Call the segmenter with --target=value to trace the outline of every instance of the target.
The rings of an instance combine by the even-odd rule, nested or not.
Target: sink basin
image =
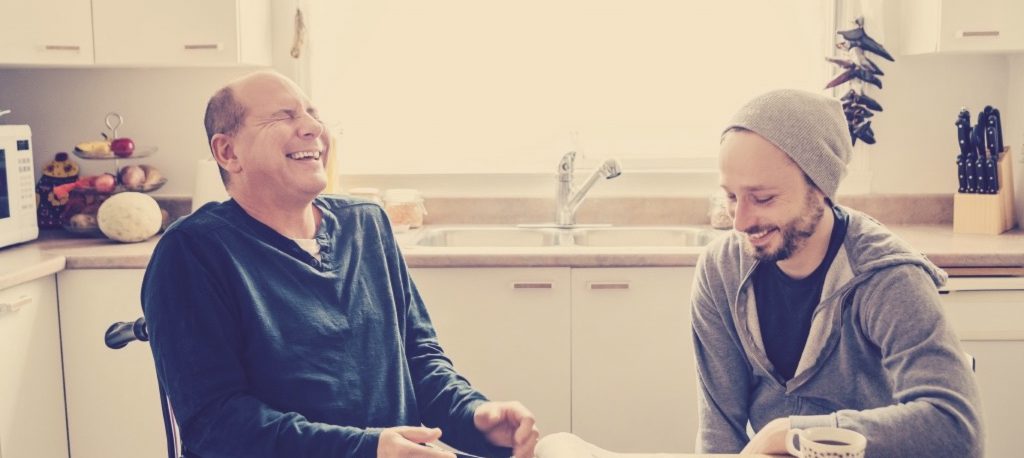
[[[426,228],[414,245],[436,247],[540,247],[563,246],[613,247],[700,247],[709,243],[719,232],[699,227],[681,226],[637,226],[576,228],[572,229],[542,228],[530,228],[507,226],[467,226],[463,227],[444,227]]]
[[[643,247],[656,246],[679,247],[698,247],[707,245],[713,238],[717,236],[718,232],[704,228],[679,226],[669,227],[650,227],[617,227],[578,229],[574,230],[574,242],[578,246],[626,247]]]
[[[509,226],[505,227],[461,227],[437,228],[427,229],[421,238],[415,244],[421,246],[448,247],[539,247],[556,245],[558,237],[558,230],[548,229],[519,228]]]

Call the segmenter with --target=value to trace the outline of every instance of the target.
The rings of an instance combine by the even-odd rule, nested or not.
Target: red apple
[[[135,145],[132,139],[124,137],[112,140],[111,145],[111,149],[114,154],[119,157],[127,157],[131,156],[135,149]]]

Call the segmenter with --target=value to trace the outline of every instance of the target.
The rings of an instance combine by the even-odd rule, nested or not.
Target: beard
[[[750,228],[742,231],[749,234],[761,232],[767,230],[779,229],[782,241],[776,249],[772,250],[770,246],[755,246],[750,243],[749,238],[744,237],[744,249],[747,254],[762,262],[776,262],[790,258],[794,253],[806,244],[806,240],[814,234],[825,212],[825,205],[815,198],[815,194],[809,191],[806,196],[804,208],[799,215],[791,219],[781,226],[763,225]]]

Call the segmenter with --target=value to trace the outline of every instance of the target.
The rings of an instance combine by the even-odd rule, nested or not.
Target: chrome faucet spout
[[[596,170],[592,173],[580,187],[574,189],[573,182],[575,151],[564,154],[559,164],[558,177],[558,188],[556,196],[556,221],[559,226],[575,226],[575,213],[599,178],[612,179],[622,174],[621,164],[615,159],[608,159]]]

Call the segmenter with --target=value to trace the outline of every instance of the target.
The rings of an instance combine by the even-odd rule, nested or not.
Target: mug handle
[[[798,437],[802,430],[797,428],[794,428],[787,431],[785,442],[788,453],[796,457],[803,457],[801,450],[794,446],[794,438]]]

